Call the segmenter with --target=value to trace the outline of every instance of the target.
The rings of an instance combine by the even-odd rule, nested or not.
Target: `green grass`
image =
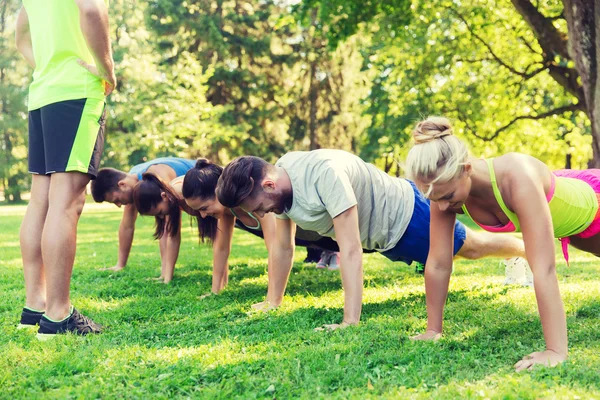
[[[15,329],[24,299],[18,232],[25,207],[13,207],[0,210],[0,398],[312,398],[545,398],[600,398],[600,279],[597,259],[573,250],[571,267],[559,262],[558,271],[569,324],[570,360],[561,367],[517,374],[511,366],[521,357],[544,346],[533,290],[502,285],[503,271],[496,259],[456,262],[446,314],[445,337],[437,343],[411,342],[408,337],[423,330],[426,324],[423,278],[405,264],[390,262],[378,254],[365,256],[365,292],[361,326],[333,332],[313,332],[313,327],[341,321],[343,300],[339,273],[314,269],[314,264],[302,264],[305,251],[299,248],[283,306],[270,314],[247,315],[250,305],[263,299],[266,289],[266,252],[261,241],[244,232],[236,232],[231,259],[230,285],[221,295],[199,300],[198,296],[210,290],[211,252],[207,247],[198,245],[193,228],[184,228],[182,247],[173,282],[167,286],[148,279],[159,275],[158,245],[151,238],[153,219],[139,218],[129,268],[117,274],[98,270],[116,263],[119,209],[85,209],[79,226],[78,249],[72,284],[72,301],[79,309],[109,328],[102,335],[82,338],[70,335],[48,342],[38,342],[34,333]]]

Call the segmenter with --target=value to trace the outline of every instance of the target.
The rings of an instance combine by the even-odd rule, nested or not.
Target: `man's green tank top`
[[[104,90],[102,80],[77,63],[79,58],[91,65],[95,64],[80,27],[79,9],[74,0],[23,0],[23,4],[27,13],[36,67],[33,74],[33,81],[30,86],[29,91],[28,110],[35,110],[52,103],[83,98],[104,99]]]

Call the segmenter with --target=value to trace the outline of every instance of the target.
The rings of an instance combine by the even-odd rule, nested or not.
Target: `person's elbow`
[[[273,246],[272,245],[273,249],[272,251],[277,252],[281,254],[287,255],[291,254],[293,255],[295,247],[295,243],[292,241],[286,241],[284,242],[278,242],[277,245]]]
[[[135,224],[133,224],[128,221],[129,222],[122,222],[119,228],[119,231],[124,234],[129,234],[133,235],[135,231]]]
[[[533,269],[532,267],[532,272],[536,280],[551,279],[555,279],[556,275],[556,264],[553,262],[547,262],[549,263],[537,264]]]
[[[102,16],[102,10],[100,6],[100,2],[97,0],[76,0],[76,2],[80,12],[80,15],[87,18],[96,18]]]
[[[293,251],[295,247],[295,239],[293,234],[289,233],[282,234],[278,232],[277,234],[268,240],[267,240],[269,247],[272,247],[275,251],[275,249],[286,252]]]
[[[441,261],[435,258],[430,256],[426,263],[425,274],[428,275],[432,274],[434,275],[445,274],[449,274],[452,272],[452,268],[453,264],[452,260],[448,261]]]
[[[340,254],[343,259],[350,260],[359,258],[362,259],[362,255],[363,253],[362,249],[362,245],[360,241],[353,241],[341,244],[340,245]]]
[[[343,258],[344,257],[350,259],[358,258],[362,257],[362,247],[360,243],[352,245],[350,247],[342,249],[341,250],[340,252]]]
[[[219,243],[215,243],[213,246],[213,252],[218,254],[222,256],[228,257],[230,253],[231,249],[230,245],[223,243],[224,244]]]

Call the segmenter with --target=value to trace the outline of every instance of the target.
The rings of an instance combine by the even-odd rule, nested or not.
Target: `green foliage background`
[[[535,155],[554,168],[584,168],[591,155],[591,129],[586,115],[575,110],[543,118],[539,117],[576,100],[544,70],[542,52],[533,33],[509,0],[427,1],[394,0],[363,4],[352,0],[306,0],[302,2],[241,0],[153,0],[142,2],[115,0],[110,2],[111,31],[119,88],[109,99],[110,116],[103,165],[124,169],[157,156],[207,157],[223,165],[239,154],[252,154],[275,160],[287,151],[321,148],[339,148],[354,152],[392,174],[402,175],[402,161],[409,147],[410,131],[417,121],[429,115],[446,115],[454,121],[457,134],[467,140],[474,155],[488,157],[514,150]],[[8,201],[17,201],[28,187],[26,97],[31,72],[15,50],[13,35],[19,0],[5,0],[0,6],[0,184]],[[567,35],[561,0],[543,0],[536,4],[544,15],[552,18],[555,27]]]

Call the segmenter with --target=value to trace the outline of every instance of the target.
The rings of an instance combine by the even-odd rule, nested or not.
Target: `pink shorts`
[[[596,194],[599,205],[600,205],[600,169],[589,169],[585,170],[558,170],[553,172],[556,177],[564,177],[576,179],[583,181],[590,185]],[[598,210],[591,224],[582,232],[573,236],[584,238],[588,238],[597,234],[600,233],[600,208]]]
[[[554,175],[558,177],[564,177],[576,179],[583,181],[590,185],[596,194],[599,206],[600,204],[600,169],[588,169],[586,170],[558,170],[553,172]],[[572,236],[582,238],[588,238],[600,233],[600,206],[591,224],[582,232]],[[563,254],[567,264],[569,260],[568,251],[568,245],[570,241],[570,237],[560,238],[562,245]]]

